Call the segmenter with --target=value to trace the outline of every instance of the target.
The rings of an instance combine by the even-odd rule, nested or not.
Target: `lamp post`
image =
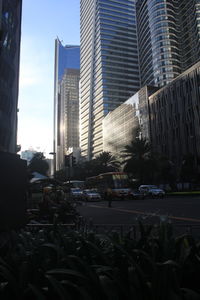
[[[48,154],[53,155],[53,176],[55,179],[56,167],[56,152],[51,152]]]
[[[73,152],[72,152],[67,155],[65,155],[65,161],[66,173],[66,177],[68,177],[69,184],[70,186],[71,176],[71,170],[72,164]],[[67,171],[68,169],[68,173]]]

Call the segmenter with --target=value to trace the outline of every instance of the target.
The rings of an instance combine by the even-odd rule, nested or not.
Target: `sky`
[[[22,23],[20,61],[20,70],[19,93],[18,106],[19,110],[18,117],[18,142],[21,146],[21,151],[32,149],[43,152],[49,158],[49,152],[53,152],[53,108],[54,86],[54,43],[57,36],[62,41],[65,46],[67,44],[80,45],[80,0],[23,0],[22,15]]]

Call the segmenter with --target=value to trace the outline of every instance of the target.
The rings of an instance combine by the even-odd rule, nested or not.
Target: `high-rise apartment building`
[[[21,18],[22,0],[0,0],[0,151],[16,153],[17,149],[17,117],[18,95],[19,67],[20,39],[21,35]]]
[[[79,90],[80,68],[80,46],[70,46],[72,45],[63,46],[59,39],[56,39],[55,44],[55,64],[54,99],[54,170],[58,170],[64,167],[64,156],[69,150],[69,148],[75,148],[79,147]]]
[[[80,109],[81,135],[81,145],[82,155],[89,159],[94,157],[103,150],[102,125],[102,121],[108,112],[112,111],[136,92],[137,92],[140,86],[139,81],[138,51],[137,42],[136,21],[135,0],[81,0],[81,73],[80,77],[81,91]]]
[[[152,85],[163,86],[167,84],[173,79],[195,63],[200,59],[200,26],[199,22],[200,18],[200,5],[199,0],[179,0],[175,1],[167,0],[161,0],[157,1],[153,0],[137,0],[137,22],[138,34],[139,56],[141,81],[141,85],[150,84]]]

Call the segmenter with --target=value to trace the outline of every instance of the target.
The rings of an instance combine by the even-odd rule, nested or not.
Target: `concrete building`
[[[61,170],[64,166],[64,155],[68,153],[69,148],[75,148],[79,147],[79,89],[80,67],[80,46],[75,46],[69,45],[63,46],[57,37],[55,44],[55,60],[54,95],[54,165],[54,170]]]
[[[81,129],[81,137],[80,141],[81,145],[82,155],[88,159],[92,158],[99,154],[103,149],[103,134],[102,121],[105,116],[125,101],[140,88],[139,77],[138,54],[136,23],[135,0],[117,0],[113,1],[109,0],[81,0],[81,73],[80,77],[81,89],[80,114]]]
[[[148,84],[161,87],[167,84],[173,79],[198,61],[200,57],[200,4],[198,0],[177,0],[179,1],[163,0],[156,1],[154,0],[137,0],[137,19],[138,35],[139,55],[141,82],[141,86]]]
[[[197,63],[179,76],[169,84],[156,92],[149,97],[149,108],[151,132],[151,141],[154,151],[166,155],[176,166],[179,169],[185,155],[192,154],[194,157],[196,165],[198,164],[200,153],[200,73],[200,62]]]
[[[0,151],[3,151],[13,153],[17,153],[17,120],[18,98],[19,65],[20,46],[21,30],[21,18],[22,0],[0,0]]]
[[[190,155],[194,158],[194,165],[199,168],[200,148],[200,83],[200,61],[177,77],[167,85],[159,90],[155,91],[155,87],[145,87],[105,117],[103,122],[104,134],[104,151],[109,151],[116,155],[118,155],[125,145],[129,144],[133,137],[132,133],[133,129],[139,125],[141,136],[147,138],[151,143],[153,152],[161,154],[169,158],[173,163],[176,168],[177,174],[180,172],[181,165],[185,156]]]

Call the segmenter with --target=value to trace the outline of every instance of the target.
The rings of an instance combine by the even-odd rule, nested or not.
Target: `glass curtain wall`
[[[180,23],[181,24],[180,29],[180,45],[181,63],[182,70],[185,70],[200,60],[200,1],[198,0],[194,0],[190,1],[186,0],[181,0],[183,1],[179,1]]]
[[[140,86],[139,81],[138,53],[137,40],[135,6],[135,0],[118,0],[113,1],[109,0],[81,0],[81,105],[81,144],[82,154],[88,159],[93,158],[103,150],[102,125],[102,121],[105,116],[126,100],[138,90]]]
[[[79,107],[76,106],[79,105],[79,87],[80,59],[80,46],[69,45],[63,46],[58,37],[55,41],[55,59],[54,82],[54,146],[54,170],[59,170],[63,168],[64,160],[64,156],[66,153],[66,148],[68,144],[72,145],[71,131],[73,133],[73,128],[77,127],[79,123],[79,119],[77,116],[76,122],[77,124],[75,126],[75,118],[69,128],[69,121],[67,120],[71,119],[71,114],[76,117],[79,111]],[[76,132],[76,137],[74,141],[75,142],[74,146],[77,145],[77,129]],[[67,138],[68,142],[65,142]]]
[[[140,65],[141,85],[150,84],[155,85],[160,87],[165,85],[184,71],[197,62],[200,58],[200,4],[199,0],[180,0],[176,1],[166,0],[137,0],[137,15],[138,39],[140,58]]]
[[[140,59],[141,81],[141,85],[150,84],[160,86],[166,85],[174,78],[181,73],[179,50],[178,35],[179,26],[178,25],[178,3],[174,1],[161,0],[157,1],[145,0],[146,1],[138,0],[137,4],[138,32]]]

